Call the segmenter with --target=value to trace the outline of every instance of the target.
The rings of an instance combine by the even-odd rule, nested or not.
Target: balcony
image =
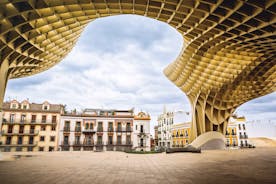
[[[40,130],[35,130],[32,129],[24,131],[24,134],[27,135],[38,135],[39,131]]]
[[[126,127],[125,131],[128,132],[132,132],[133,131],[131,127]]]
[[[108,127],[108,132],[113,132],[114,130],[114,128],[112,127]]]
[[[118,127],[116,130],[116,132],[122,132],[123,131],[122,127]]]
[[[92,134],[96,132],[94,129],[85,129],[81,131],[85,134]]]
[[[126,141],[125,145],[130,146],[134,145],[133,144],[133,142],[131,141]]]
[[[81,127],[75,127],[75,132],[81,132]]]
[[[64,127],[63,130],[65,132],[70,132],[70,127]]]
[[[13,120],[9,120],[9,121],[5,119],[3,119],[2,122],[2,124],[28,124],[30,123],[25,120],[21,121],[23,120],[17,121]]]
[[[107,146],[114,146],[115,145],[113,141],[108,141],[107,144]]]
[[[103,146],[103,142],[101,141],[97,141],[96,144],[96,146]]]
[[[32,130],[27,130],[23,131],[17,130],[10,131],[6,130],[2,130],[2,135],[38,135],[39,131],[37,130],[36,130],[30,129]]]
[[[70,147],[69,141],[62,141],[61,146],[62,147]]]
[[[93,147],[94,146],[94,142],[90,141],[85,142],[84,140],[83,145],[85,147]]]
[[[73,145],[74,147],[78,147],[82,146],[81,142],[79,141],[74,141]]]
[[[249,137],[246,135],[239,135],[239,138],[242,139],[247,139]]]
[[[103,132],[103,127],[98,127],[97,130],[97,132]]]
[[[120,146],[131,146],[134,144],[130,141],[123,142],[119,141],[117,142],[113,145]]]
[[[4,144],[0,144],[0,147],[28,147],[33,146],[31,147],[37,146],[37,142],[23,141],[25,142],[18,142],[20,143],[14,142],[7,142]]]

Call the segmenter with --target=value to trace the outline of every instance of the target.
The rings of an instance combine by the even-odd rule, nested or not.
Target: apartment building
[[[244,147],[248,147],[249,145],[247,130],[246,125],[246,121],[245,117],[239,117],[236,115],[235,115],[230,118],[227,129],[225,137],[226,139],[226,147],[239,147],[243,148]]]
[[[146,112],[139,112],[138,114],[134,116],[134,122],[133,141],[133,149],[137,151],[149,151],[151,150],[151,146],[150,127],[150,119],[151,121],[150,115],[145,113]]]
[[[172,147],[184,147],[184,146],[189,144],[189,136],[191,132],[191,122],[186,122],[184,123],[176,124],[172,126],[171,132],[172,136]]]
[[[227,148],[242,148],[249,147],[250,145],[248,139],[248,137],[246,125],[246,119],[243,117],[239,117],[235,115],[230,118],[227,128],[225,136],[225,144]],[[172,147],[183,147],[191,142],[189,142],[189,137],[191,134],[191,122],[183,122],[185,123],[181,123],[172,125],[171,131],[172,139]]]
[[[27,100],[20,102],[16,100],[11,100],[3,104],[3,117],[1,129],[0,144],[0,150],[5,152],[14,151],[53,151],[57,150],[58,146],[58,137],[57,139],[60,116],[64,111],[63,105],[57,104],[51,104],[46,101],[43,104],[31,103]]]
[[[178,124],[184,122],[190,122],[191,120],[191,115],[189,112],[181,111],[183,110],[171,111],[167,111],[166,108],[164,106],[163,113],[159,115],[157,120],[158,122],[158,148],[168,148],[172,147],[172,129],[174,124]]]
[[[85,109],[82,113],[78,114],[66,114],[62,115],[61,119],[59,135],[59,150],[64,151],[125,151],[133,149],[148,150],[148,142],[145,138],[137,140],[136,134],[144,133],[147,136],[146,132],[150,129],[142,123],[143,121],[147,122],[151,119],[146,119],[142,120],[139,118],[141,114],[136,116],[134,114],[133,109],[129,110],[100,109],[99,109]],[[133,135],[135,130],[135,136]]]

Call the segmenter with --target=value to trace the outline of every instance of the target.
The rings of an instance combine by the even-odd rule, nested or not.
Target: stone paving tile
[[[33,157],[23,158],[12,161],[0,161],[0,184],[95,184],[125,184],[133,184],[137,183],[142,184],[202,184],[227,183],[225,184],[244,183],[276,183],[276,148],[264,148],[266,149],[256,148],[258,149],[239,150],[205,151],[201,154],[184,153],[166,154],[148,154],[144,155],[132,154],[128,154],[120,152],[103,152],[99,153],[91,152],[64,152],[42,153],[1,153],[3,157],[7,158],[15,154],[20,154],[24,155],[29,154],[34,155]]]

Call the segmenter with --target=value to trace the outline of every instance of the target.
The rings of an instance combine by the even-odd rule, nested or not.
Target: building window
[[[80,136],[75,136],[75,144],[78,145],[80,144]]]
[[[48,105],[43,105],[43,110],[49,110],[49,109]]]
[[[41,126],[41,131],[45,131],[46,130],[46,126],[44,125]]]
[[[27,148],[28,153],[29,152],[33,151],[33,146],[32,148],[31,146]]]
[[[117,136],[117,144],[121,144],[121,136]]]
[[[36,115],[32,115],[31,123],[35,123],[36,121]]]
[[[51,128],[52,131],[56,131],[56,126],[54,125],[52,125]]]
[[[10,122],[13,123],[14,123],[15,115],[16,114],[11,114],[10,117]]]
[[[113,122],[109,122],[108,125],[108,131],[111,132],[113,131]]]
[[[65,145],[69,145],[69,137],[68,136],[64,136],[64,140],[63,144]]]
[[[85,125],[85,129],[88,130],[89,128],[89,123],[86,123]]]
[[[93,123],[90,123],[90,128],[92,131],[93,127]]]
[[[238,124],[239,130],[241,130],[241,126],[242,125]]]
[[[50,152],[54,151],[54,147],[52,146],[49,147],[49,152]]]
[[[102,136],[98,136],[97,139],[97,143],[98,145],[102,145]]]
[[[27,109],[27,105],[23,105],[23,109],[26,110]]]
[[[126,126],[126,131],[131,131],[131,123],[129,121]]]
[[[57,116],[52,116],[52,122],[53,124],[57,123]]]
[[[22,116],[21,114],[21,119],[20,123],[25,123],[26,115],[24,113]]]
[[[138,125],[136,125],[136,130],[138,130]]]
[[[16,151],[22,151],[22,147],[16,147]]]
[[[10,145],[11,143],[12,138],[11,137],[7,137],[6,141],[6,145]]]
[[[42,118],[42,123],[46,123],[46,115],[43,115]]]
[[[118,125],[117,130],[118,131],[122,131],[122,127],[121,122],[118,122],[117,127]]]
[[[21,145],[23,141],[23,137],[21,136],[19,136],[18,139],[17,144]]]
[[[16,109],[17,108],[16,104],[13,103],[12,105],[12,109]]]
[[[143,125],[141,125],[140,128],[140,132],[143,133],[144,133]]]
[[[44,151],[44,147],[39,147],[39,151]]]
[[[53,142],[55,141],[55,136],[50,136],[50,141]]]
[[[44,136],[40,136],[40,140],[41,142],[45,141],[45,137]]]
[[[247,129],[245,128],[245,124],[243,124],[243,130]]]
[[[143,147],[144,145],[144,141],[142,137],[140,140],[140,147]]]
[[[113,136],[108,136],[108,144],[112,145],[113,143]]]
[[[131,136],[129,135],[127,135],[126,140],[126,144],[130,145],[131,143]]]
[[[70,121],[65,121],[64,130],[65,131],[69,132],[70,130]]]

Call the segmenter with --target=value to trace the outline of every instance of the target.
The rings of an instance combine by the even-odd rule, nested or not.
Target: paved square
[[[208,183],[212,184],[217,183],[227,183],[231,184],[238,183],[276,183],[276,148],[256,148],[258,149],[234,150],[210,151],[204,151],[200,154],[186,153],[164,154],[166,153],[156,154],[146,154],[142,155],[136,154],[128,154],[121,152],[61,152],[39,153],[1,153],[4,160],[0,161],[0,184],[74,184],[109,183],[113,184],[130,183],[148,183],[165,184],[170,183],[174,184],[183,183],[187,184],[191,183],[202,184]],[[10,156],[15,154],[28,155],[33,155],[33,157],[24,157],[11,161],[5,160]]]

